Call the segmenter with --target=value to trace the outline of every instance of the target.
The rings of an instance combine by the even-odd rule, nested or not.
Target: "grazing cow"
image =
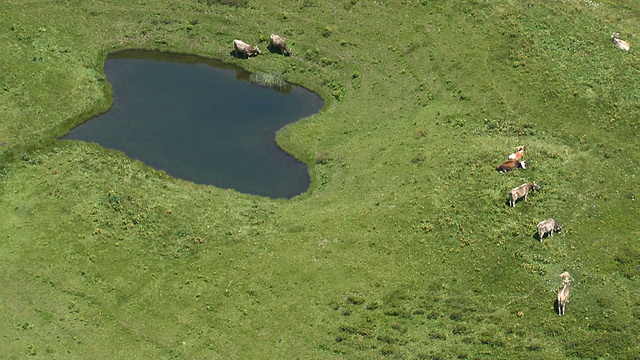
[[[565,305],[569,302],[570,290],[571,277],[568,272],[564,272],[560,275],[563,279],[563,284],[562,288],[558,292],[557,296],[558,314],[563,316],[565,313]]]
[[[525,169],[526,168],[525,163],[524,161],[520,161],[515,159],[510,159],[497,166],[495,169],[501,173],[504,173],[511,170],[519,168]]]
[[[509,155],[508,159],[514,159],[519,161],[523,159],[525,147],[523,146],[519,146],[514,153],[513,153]]]
[[[562,232],[562,226],[555,219],[551,218],[540,222],[537,226],[537,230],[540,242],[542,242],[543,238],[546,234],[550,234],[552,237],[554,231],[558,232]]]
[[[284,55],[288,56],[292,55],[290,50],[287,46],[284,39],[279,36],[275,34],[271,34],[270,37],[270,43],[269,48],[273,50],[277,50],[279,51]]]
[[[612,43],[619,49],[624,51],[628,51],[630,50],[630,46],[629,42],[620,39],[619,37],[619,33],[617,32],[612,35]]]
[[[510,197],[509,204],[511,207],[515,207],[515,204],[518,199],[523,198],[526,202],[529,191],[534,190],[539,190],[540,186],[535,183],[526,183],[511,190],[510,193]]]
[[[234,50],[236,57],[238,57],[238,54],[241,53],[243,58],[250,58],[250,56],[256,56],[260,54],[260,49],[259,51],[258,47],[254,47],[240,40],[235,39],[237,40],[233,40],[233,44]]]

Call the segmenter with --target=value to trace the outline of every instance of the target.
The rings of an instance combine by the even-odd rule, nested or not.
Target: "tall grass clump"
[[[249,76],[249,81],[258,85],[268,87],[272,87],[279,90],[285,90],[289,85],[284,79],[282,75],[274,73],[257,72],[253,73]]]

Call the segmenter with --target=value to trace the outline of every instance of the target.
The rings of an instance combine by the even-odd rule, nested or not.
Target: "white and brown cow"
[[[512,207],[515,207],[516,201],[522,197],[526,202],[528,193],[532,190],[539,190],[540,186],[535,183],[526,183],[522,185],[511,190],[510,193],[509,205]]]
[[[543,237],[547,234],[550,234],[550,236],[553,236],[553,232],[562,232],[562,226],[555,219],[551,218],[540,222],[537,226],[537,230],[540,243],[543,241]]]
[[[514,159],[520,161],[521,161],[524,155],[525,147],[523,146],[518,146],[515,152],[509,155],[508,159]]]
[[[624,51],[628,51],[630,50],[630,46],[629,42],[620,39],[619,36],[620,36],[618,32],[617,32],[612,35],[612,43],[619,49]]]
[[[242,58],[250,58],[250,56],[256,56],[260,54],[260,51],[257,46],[255,47],[248,44],[240,40],[235,39],[234,41],[233,39],[233,44],[234,50],[236,57],[239,57],[239,54],[241,54]]]
[[[565,309],[566,305],[569,301],[570,291],[570,284],[572,280],[568,272],[564,272],[560,275],[563,279],[563,284],[562,288],[558,291],[557,296],[558,315],[565,315]]]
[[[524,161],[520,161],[516,159],[509,159],[496,167],[496,170],[502,173],[519,168],[526,169],[525,163]]]
[[[286,56],[290,56],[291,52],[289,48],[286,44],[284,39],[281,37],[275,34],[271,34],[270,37],[270,43],[269,48],[273,51],[278,51],[282,54]]]

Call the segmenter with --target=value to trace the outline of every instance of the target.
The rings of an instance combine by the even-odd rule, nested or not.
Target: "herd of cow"
[[[256,56],[261,53],[258,47],[250,45],[240,40],[236,39],[232,41],[233,43],[234,52],[236,57],[240,57],[248,59],[252,56]],[[290,56],[291,52],[289,48],[286,44],[283,38],[275,34],[270,34],[270,40],[269,49],[273,51],[278,51],[282,54],[286,56]]]
[[[257,46],[252,46],[240,40],[235,39],[233,43],[234,52],[237,57],[241,56],[248,59],[252,56],[256,56],[260,54],[260,51]],[[271,34],[269,48],[273,51],[279,51],[282,55],[291,56],[291,51],[287,46],[283,38],[275,34]],[[519,161],[521,158],[524,149],[523,149],[520,157],[511,158],[503,164],[505,166],[505,170],[499,170],[502,172],[515,168],[519,168],[520,167],[524,169],[524,162]],[[624,51],[629,51],[630,47],[629,42],[620,39],[620,35],[616,31],[611,38],[613,44],[618,48]],[[518,156],[519,149],[514,155]],[[506,167],[511,167],[510,169]]]
[[[516,169],[526,169],[526,165],[523,159],[525,150],[525,146],[519,146],[514,153],[510,154],[507,160],[496,167],[496,170],[502,173]],[[562,288],[558,291],[557,298],[557,310],[559,315],[564,315],[565,311],[565,305],[569,301],[571,277],[567,272],[563,272],[560,276],[562,279]],[[527,194],[533,190],[540,190],[540,186],[535,183],[525,183],[511,190],[509,194],[509,206],[515,207],[517,201],[521,199],[527,200]],[[553,233],[562,231],[562,226],[552,217],[537,224],[537,233],[539,241],[542,242],[545,236],[553,236]],[[250,57],[259,55],[260,51],[257,46],[252,46],[240,40],[233,40],[233,45],[235,56],[250,59]],[[270,34],[269,50],[276,51],[286,56],[291,56],[291,51],[283,38],[275,34]],[[612,41],[615,46],[621,50],[628,51],[630,47],[628,42],[621,40],[618,33],[612,34]]]
[[[519,146],[514,153],[510,154],[508,160],[497,166],[496,170],[501,173],[516,169],[525,169],[526,165],[523,159],[525,150],[525,146]],[[568,272],[564,272],[560,275],[563,281],[562,286],[557,295],[557,310],[559,315],[564,315],[565,311],[565,306],[568,301],[570,292],[570,284],[572,279]],[[540,190],[540,186],[535,183],[525,183],[511,190],[509,194],[509,206],[514,207],[516,203],[520,198],[526,201],[528,193],[533,190]],[[562,226],[554,218],[550,218],[537,224],[537,233],[539,241],[542,242],[544,237],[547,235],[552,237],[554,232],[558,232],[562,231]]]
[[[523,160],[525,148],[524,146],[519,146],[514,153],[509,155],[508,160],[497,166],[495,169],[501,173],[516,169],[526,169],[525,161]],[[565,315],[565,304],[569,301],[570,289],[570,284],[573,279],[566,271],[559,275],[562,279],[562,288],[558,291],[557,298],[557,310],[559,315]],[[522,198],[526,201],[528,193],[533,190],[540,190],[540,186],[535,183],[526,183],[511,190],[509,194],[509,206],[514,207],[517,201]],[[555,219],[551,218],[537,224],[537,233],[540,243],[546,235],[553,236],[553,233],[562,231],[562,226]],[[612,42],[616,48],[625,51],[629,51],[630,47],[629,42],[620,39],[620,35],[616,32],[611,37]]]

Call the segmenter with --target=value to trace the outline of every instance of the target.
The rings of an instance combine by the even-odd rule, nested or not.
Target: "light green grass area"
[[[58,1],[4,0],[0,6],[0,271],[0,358],[96,359],[564,359],[637,359],[640,353],[640,135],[640,2],[567,0],[556,1],[318,0],[283,1],[259,0]],[[283,128],[276,137],[281,147],[310,166],[311,190],[291,200],[263,198],[174,179],[118,152],[82,142],[56,140],[76,125],[109,108],[111,91],[101,68],[107,53],[130,47],[214,57],[260,74],[275,74],[319,93],[327,103],[320,113]],[[232,56],[232,39],[240,39],[266,50],[271,32],[287,38],[292,57],[266,51],[249,61]],[[518,145],[526,145],[527,169],[500,174],[494,170]],[[565,317],[553,312],[563,270],[574,278]],[[509,189],[535,180],[542,188],[512,208],[507,206]],[[552,217],[565,226],[563,232],[540,243],[535,236],[537,222]],[[615,49],[609,38],[616,31],[632,44],[629,53]]]

